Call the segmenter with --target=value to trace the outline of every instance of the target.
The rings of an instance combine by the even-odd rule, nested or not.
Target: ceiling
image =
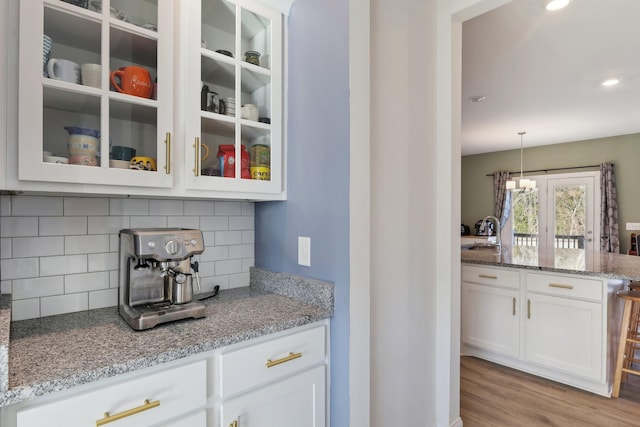
[[[636,133],[640,130],[640,0],[574,0],[563,10],[547,13],[541,0],[515,0],[510,3],[463,23],[462,92],[462,155],[468,155],[520,148],[520,131],[525,131],[524,146],[529,147]],[[614,77],[621,81],[614,87],[602,87],[601,82]],[[469,102],[470,97],[485,96],[484,102]]]

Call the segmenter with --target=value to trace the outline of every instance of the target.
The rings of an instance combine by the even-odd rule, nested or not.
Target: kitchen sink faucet
[[[494,223],[494,229],[496,232],[496,246],[501,247],[501,234],[500,221],[497,217],[493,216],[486,216],[482,221],[479,231],[484,232],[486,225],[487,221],[490,220]]]

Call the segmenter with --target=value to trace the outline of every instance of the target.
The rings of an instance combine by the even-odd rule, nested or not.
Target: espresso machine
[[[148,329],[162,323],[188,318],[200,318],[205,316],[205,306],[201,303],[193,300],[193,287],[194,277],[199,290],[199,280],[197,263],[192,263],[192,257],[205,251],[201,230],[177,228],[148,228],[146,229],[122,229],[119,234],[120,245],[119,250],[119,313],[134,330]]]

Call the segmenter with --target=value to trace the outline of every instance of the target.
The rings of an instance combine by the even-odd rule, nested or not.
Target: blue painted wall
[[[335,314],[331,322],[331,425],[335,427],[349,426],[349,400],[348,367],[349,345],[349,82],[348,65],[349,53],[348,0],[296,0],[289,15],[288,88],[288,116],[287,120],[288,152],[288,201],[257,203],[255,217],[256,224],[255,265],[272,271],[283,272],[329,281],[335,283]],[[311,237],[311,267],[302,267],[297,264],[297,236]]]

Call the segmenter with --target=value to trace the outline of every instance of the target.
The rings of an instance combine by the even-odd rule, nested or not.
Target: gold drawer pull
[[[130,416],[151,409],[160,405],[160,401],[158,400],[151,402],[146,398],[143,405],[112,415],[105,411],[104,418],[96,420],[96,427],[104,425]]]
[[[166,148],[166,159],[165,168],[166,174],[170,174],[171,172],[171,133],[167,131],[165,140]]]
[[[515,316],[516,314],[516,297],[513,297],[512,302],[512,315]]]
[[[553,283],[549,283],[548,286],[553,288],[570,289],[574,289],[574,286],[570,285],[558,284]]]
[[[496,276],[480,274],[479,275],[480,278],[494,279],[498,279],[498,277]]]
[[[228,426],[231,427],[238,427],[239,425],[237,420],[235,420]]]
[[[531,300],[527,300],[527,318],[530,319],[531,319]]]
[[[302,357],[302,353],[294,353],[290,352],[288,356],[273,361],[269,359],[268,359],[266,363],[266,367],[269,368],[298,358]]]

